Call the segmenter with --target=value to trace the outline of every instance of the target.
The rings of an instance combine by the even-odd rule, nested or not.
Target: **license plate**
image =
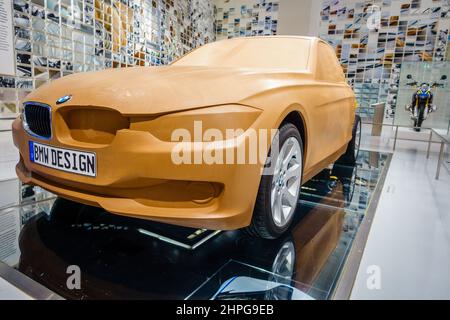
[[[93,153],[54,147],[32,141],[29,141],[29,153],[31,162],[51,168],[63,171],[92,177],[96,177],[96,154]]]

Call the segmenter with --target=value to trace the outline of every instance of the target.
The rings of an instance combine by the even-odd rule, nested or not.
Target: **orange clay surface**
[[[201,121],[203,132],[212,128],[225,134],[227,129],[242,129],[243,138],[223,145],[223,153],[236,151],[241,147],[248,149],[251,130],[277,129],[286,118],[293,120],[300,129],[304,144],[304,183],[343,154],[351,137],[355,111],[355,95],[345,80],[342,70],[331,47],[317,38],[276,36],[270,37],[238,38],[211,43],[193,51],[168,66],[126,68],[74,74],[57,80],[36,89],[26,97],[24,103],[39,103],[51,107],[51,139],[41,139],[27,133],[21,117],[13,122],[13,139],[21,154],[16,170],[21,182],[40,186],[62,197],[90,205],[99,206],[112,213],[197,228],[229,230],[244,227],[250,224],[263,166],[260,162],[251,164],[175,164],[172,160],[172,150],[178,142],[172,140],[172,133],[179,128],[185,129],[194,136],[194,121]],[[29,141],[58,148],[96,154],[95,177],[55,169],[30,161]],[[71,100],[58,105],[55,101],[66,95],[71,95]],[[200,145],[191,142],[193,155]]]

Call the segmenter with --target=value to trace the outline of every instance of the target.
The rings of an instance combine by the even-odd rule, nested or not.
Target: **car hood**
[[[139,67],[115,69],[108,69],[103,71],[79,73],[64,77],[38,88],[28,95],[25,101],[31,101],[45,103],[51,106],[55,109],[68,106],[88,106],[112,108],[125,115],[154,114],[160,114],[208,106],[235,103],[242,103],[246,99],[261,93],[278,87],[298,84],[298,82],[307,80],[310,74],[292,73],[230,68],[192,67],[180,66],[164,66],[160,67]],[[72,95],[71,99],[64,104],[56,105],[56,101],[66,95]]]

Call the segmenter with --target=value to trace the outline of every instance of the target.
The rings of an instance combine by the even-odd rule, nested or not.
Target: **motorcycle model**
[[[435,82],[431,84],[423,82],[419,85],[418,81],[414,80],[412,76],[408,74],[406,86],[418,87],[416,92],[413,95],[411,104],[406,106],[406,110],[410,112],[412,121],[414,122],[414,129],[417,133],[421,131],[422,124],[428,117],[430,113],[437,111],[437,107],[433,103],[433,98],[434,98],[431,88],[442,87],[446,86],[443,82],[448,79],[446,75],[442,76],[439,82]]]

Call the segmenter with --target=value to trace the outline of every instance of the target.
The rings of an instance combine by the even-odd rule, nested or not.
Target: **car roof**
[[[231,66],[238,66],[242,65],[242,67],[250,65],[255,66],[262,65],[261,60],[265,61],[266,69],[268,69],[268,62],[283,61],[286,63],[279,65],[272,63],[274,69],[278,68],[307,70],[312,62],[309,57],[317,50],[315,43],[323,41],[316,37],[281,35],[275,35],[273,36],[261,36],[239,37],[214,41],[197,48],[172,63],[172,65],[209,65],[205,61],[211,62],[211,51],[202,48],[208,47],[213,50],[220,49],[216,51],[219,55],[223,55],[219,60],[214,62],[215,65],[227,65],[227,60]],[[227,52],[231,48],[235,52],[245,53],[240,62],[251,61],[253,63],[238,63],[230,58]],[[255,57],[254,52],[249,57],[249,50],[246,50],[247,43],[257,47],[266,48],[264,56],[259,54]],[[298,55],[296,61],[292,61],[292,57],[288,57],[293,51]],[[283,44],[290,50],[279,50],[278,40],[280,45]],[[267,58],[270,55],[279,59]],[[243,50],[239,51],[239,46],[243,46]],[[309,48],[305,51],[301,48]],[[255,58],[260,59],[255,62]],[[269,61],[265,60],[265,56]],[[300,63],[297,61],[304,61]]]

